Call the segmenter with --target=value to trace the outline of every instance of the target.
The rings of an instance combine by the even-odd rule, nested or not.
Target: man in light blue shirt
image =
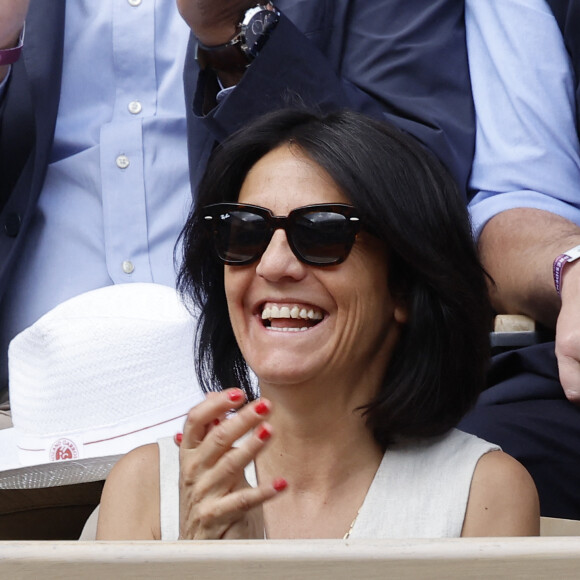
[[[475,158],[470,183],[473,195],[469,206],[484,265],[496,283],[489,288],[497,312],[525,314],[556,331],[556,340],[494,357],[490,375],[490,387],[482,396],[476,409],[462,422],[461,428],[501,445],[503,450],[515,456],[529,469],[538,488],[543,516],[580,519],[580,406],[580,291],[580,262],[559,262],[560,295],[555,288],[553,266],[558,257],[580,244],[580,150],[578,127],[580,79],[574,72],[580,70],[580,2],[574,0],[466,0],[467,41],[477,125]]]
[[[491,1],[466,0],[467,38],[473,91],[477,117],[476,150],[470,184],[475,194],[469,205],[477,238],[489,220],[501,212],[509,209],[525,207],[549,211],[580,225],[580,198],[578,186],[580,178],[580,148],[576,124],[574,73],[558,24],[546,0]]]
[[[177,11],[174,0],[143,1],[77,0],[66,3],[66,21],[59,109],[47,173],[34,217],[27,233],[23,249],[0,307],[0,376],[6,377],[6,352],[9,340],[59,303],[84,292],[113,283],[154,282],[174,286],[173,248],[191,202],[186,141],[187,137],[183,91],[183,65],[190,30]],[[35,29],[33,20],[27,30],[28,43],[34,41]]]

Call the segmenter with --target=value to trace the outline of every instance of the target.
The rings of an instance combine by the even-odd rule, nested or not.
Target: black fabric
[[[570,55],[575,76],[576,112],[576,124],[577,130],[580,135],[580,0],[547,0],[548,3],[561,29],[567,50]]]
[[[493,359],[489,374],[489,388],[482,393],[476,406],[460,423],[459,428],[501,446],[504,451],[517,459],[528,469],[536,484],[540,498],[542,516],[580,519],[580,409],[567,400],[558,378],[558,371],[553,342],[548,342],[496,355]]]
[[[26,37],[21,57],[12,69],[4,97],[0,106],[0,300],[10,282],[10,273],[18,257],[27,228],[30,223],[44,180],[53,139],[60,94],[65,10],[65,0],[32,0],[26,22]]]

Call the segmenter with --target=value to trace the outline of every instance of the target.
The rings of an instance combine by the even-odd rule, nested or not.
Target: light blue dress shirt
[[[575,100],[573,82],[574,74],[559,27],[545,0],[466,0],[467,43],[477,121],[476,148],[470,185],[477,193],[470,204],[470,212],[476,237],[488,220],[501,211],[521,207],[543,209],[562,216],[580,225],[580,148],[576,126]]]
[[[14,279],[0,312],[0,350],[4,351],[12,337],[62,301],[84,292],[113,283],[155,282],[172,286],[175,282],[173,248],[191,204],[187,154],[185,108],[182,74],[189,29],[178,13],[175,0],[75,0],[66,3],[66,21],[62,89],[51,161],[32,227],[27,234],[26,246],[14,275]]]

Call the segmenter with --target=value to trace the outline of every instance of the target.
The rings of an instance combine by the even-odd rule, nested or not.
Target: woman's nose
[[[299,261],[292,251],[287,240],[286,232],[282,229],[276,229],[265,251],[259,261],[256,270],[257,274],[269,280],[274,281],[287,277],[299,280],[305,275],[306,269],[306,265]]]

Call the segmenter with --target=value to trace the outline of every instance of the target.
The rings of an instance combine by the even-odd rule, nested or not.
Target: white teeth
[[[263,308],[261,316],[262,320],[271,319],[287,319],[322,320],[323,318],[323,313],[317,310],[301,308],[296,305],[292,307],[286,306],[279,307],[275,305]]]
[[[266,330],[270,331],[283,332],[300,332],[305,331],[309,329],[309,327],[292,328],[290,327],[266,327]]]
[[[307,316],[309,319],[314,320],[321,320],[322,318],[322,314],[318,311],[314,312],[312,309],[308,311]]]

